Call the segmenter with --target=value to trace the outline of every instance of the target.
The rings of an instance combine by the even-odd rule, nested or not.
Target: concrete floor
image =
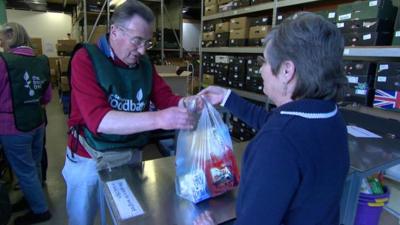
[[[38,224],[41,225],[58,225],[67,224],[67,219],[65,207],[65,200],[66,190],[64,181],[61,175],[61,171],[64,166],[67,129],[66,122],[67,117],[63,114],[61,105],[58,100],[58,94],[53,91],[53,100],[47,107],[48,122],[47,131],[47,144],[46,144],[49,160],[49,164],[45,189],[47,194],[50,210],[53,216],[51,220],[47,222]],[[384,211],[381,217],[381,221],[379,225],[399,225],[399,220],[391,214],[384,210]],[[144,159],[154,159],[162,156],[156,151],[154,144],[144,151]],[[18,192],[13,192],[11,195],[11,200],[14,201],[22,195]],[[13,224],[12,222],[15,217],[23,213],[15,214],[14,213],[9,225]],[[100,224],[98,219],[95,224]],[[107,224],[112,224],[109,220]],[[400,199],[398,201],[400,205]]]

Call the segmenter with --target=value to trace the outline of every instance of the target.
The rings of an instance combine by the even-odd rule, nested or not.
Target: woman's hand
[[[222,102],[228,92],[228,89],[216,86],[210,86],[205,89],[199,92],[198,95],[201,95],[205,97],[210,103],[214,105],[219,104]]]
[[[212,217],[211,218],[211,213],[208,211],[205,212],[201,214],[194,220],[193,224],[196,225],[215,225],[216,223]]]

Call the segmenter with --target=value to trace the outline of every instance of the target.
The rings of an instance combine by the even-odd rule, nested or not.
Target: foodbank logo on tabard
[[[40,77],[33,75],[31,76],[26,70],[23,77],[25,83],[24,87],[27,89],[28,93],[28,95],[32,97],[33,96],[35,95],[36,91],[41,89],[44,82],[44,81],[41,80]]]
[[[143,93],[142,89],[139,89],[136,95],[136,99],[129,99],[121,98],[119,95],[115,94],[111,94],[108,99],[110,106],[114,109],[119,111],[136,112],[140,112],[144,110],[145,104],[143,101]]]

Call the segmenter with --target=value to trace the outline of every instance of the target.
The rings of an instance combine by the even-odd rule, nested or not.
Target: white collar
[[[289,115],[302,117],[308,119],[325,119],[330,118],[336,115],[338,110],[336,105],[335,104],[335,108],[333,111],[325,113],[308,113],[304,112],[288,111],[280,111],[280,114],[283,115]]]

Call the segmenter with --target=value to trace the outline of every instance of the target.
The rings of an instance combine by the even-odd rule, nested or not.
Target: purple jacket
[[[13,112],[11,92],[10,84],[9,82],[7,69],[4,60],[0,57],[0,135],[11,135],[18,134],[23,132],[17,130],[15,125]],[[33,56],[34,54],[33,49],[25,46],[21,46],[10,50],[9,52],[20,55],[24,55]],[[42,99],[42,104],[45,105],[50,102],[51,98],[51,85],[49,85]]]

